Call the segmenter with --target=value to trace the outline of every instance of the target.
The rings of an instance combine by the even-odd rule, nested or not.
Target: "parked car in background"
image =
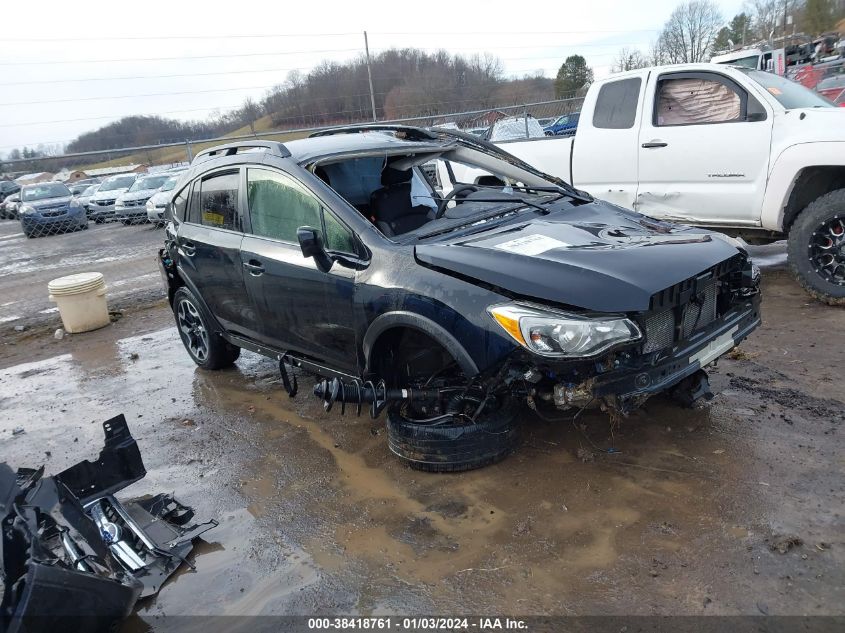
[[[147,201],[145,207],[148,221],[158,226],[163,226],[165,221],[164,212],[171,197],[170,193],[176,186],[180,180],[181,174],[171,174],[161,187]]]
[[[66,183],[72,194],[76,196],[81,194],[84,191],[90,186],[95,184],[99,184],[99,179],[92,178],[90,179],[84,179],[75,181],[72,183]]]
[[[86,215],[90,215],[90,211],[89,206],[91,197],[96,193],[100,186],[100,183],[89,185],[79,194],[74,197],[76,198],[86,211]]]
[[[541,138],[545,136],[545,132],[537,119],[530,115],[526,117],[509,117],[500,119],[494,122],[487,131],[484,137],[488,141],[493,142],[517,139]]]
[[[117,197],[129,189],[138,177],[136,174],[112,176],[104,180],[95,194],[89,200],[89,217],[97,223],[102,223],[114,218],[115,212],[115,205]]]
[[[845,105],[845,74],[841,74],[826,78],[818,83],[815,90],[839,106]]]
[[[0,218],[16,219],[18,216],[17,211],[20,204],[20,193],[19,192],[9,195],[0,205]]]
[[[114,219],[128,225],[137,222],[147,222],[147,216],[146,203],[167,180],[170,176],[166,173],[139,176],[130,188],[116,197]]]
[[[484,466],[507,455],[518,445],[520,405],[569,417],[594,404],[618,417],[636,409],[655,393],[670,392],[687,405],[709,394],[705,367],[729,351],[760,325],[759,275],[745,250],[723,235],[650,218],[595,199],[478,138],[459,132],[377,124],[324,131],[289,143],[249,140],[200,151],[173,196],[159,260],[180,336],[188,354],[204,370],[232,366],[242,348],[271,357],[280,367],[281,381],[292,397],[298,391],[291,365],[328,377],[314,389],[327,409],[353,410],[365,403],[374,419],[384,409],[389,449],[414,468],[451,472]],[[456,179],[458,164],[486,169],[501,185],[487,186]]]
[[[24,186],[21,191],[21,203],[18,213],[23,231],[27,238],[49,235],[64,231],[88,229],[88,221],[84,208],[74,199],[66,185],[59,182],[48,182]]]
[[[20,186],[16,182],[9,180],[0,181],[0,203],[7,197],[11,195],[20,191]]]
[[[544,127],[544,133],[548,136],[575,134],[580,116],[580,112],[576,112],[558,117],[552,124]]]

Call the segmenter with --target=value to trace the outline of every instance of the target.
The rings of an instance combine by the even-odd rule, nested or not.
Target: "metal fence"
[[[75,168],[84,170],[84,164],[88,159],[93,163],[104,160],[117,163],[131,155],[137,160],[150,164],[169,164],[183,160],[190,162],[197,151],[217,143],[258,138],[284,137],[276,140],[288,140],[305,137],[314,132],[338,126],[337,122],[330,125],[305,127],[283,128],[235,136],[225,136],[201,139],[188,139],[181,141],[72,153],[54,156],[2,161],[4,169],[10,171],[19,166],[26,166],[28,171],[54,171],[72,164]],[[583,102],[583,97],[571,98],[531,103],[504,105],[475,110],[449,113],[435,113],[377,121],[382,124],[405,124],[423,127],[454,126],[464,130],[475,130],[488,127],[498,119],[508,117],[533,117],[541,122],[551,121],[562,115],[578,112]],[[345,121],[344,125],[373,123],[368,119]],[[172,149],[182,148],[184,152],[174,156]],[[165,158],[160,153],[164,150],[171,150]]]

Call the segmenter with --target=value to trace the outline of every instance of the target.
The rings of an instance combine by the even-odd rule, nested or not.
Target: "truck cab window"
[[[636,117],[641,81],[640,77],[635,77],[606,83],[600,88],[594,109],[593,126],[597,128],[610,129],[629,129],[633,127]]]
[[[659,80],[655,112],[657,126],[666,126],[720,123],[738,121],[742,118],[742,100],[739,94],[723,82],[701,78],[670,78]]]

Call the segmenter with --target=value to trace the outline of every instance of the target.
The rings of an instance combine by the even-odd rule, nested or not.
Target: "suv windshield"
[[[161,191],[170,191],[174,189],[179,180],[179,176],[172,176],[168,178],[160,188]]]
[[[139,179],[135,181],[128,191],[131,192],[143,190],[158,189],[168,178],[167,174]]]
[[[44,199],[71,196],[70,190],[63,183],[44,183],[24,188],[22,192],[22,201],[32,201]]]
[[[130,187],[135,181],[135,175],[130,176],[122,176],[107,180],[101,186],[99,191],[109,191],[126,188]]]
[[[772,73],[754,70],[750,70],[745,73],[753,80],[760,85],[786,109],[824,107],[835,107],[833,103],[824,97],[798,83]]]

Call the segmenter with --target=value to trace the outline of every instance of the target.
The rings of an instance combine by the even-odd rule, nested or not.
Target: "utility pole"
[[[366,57],[366,61],[372,110],[372,117],[374,122],[377,122],[377,116],[374,95],[373,83],[372,79],[370,53],[369,52],[367,31],[364,31],[364,38]]]
[[[784,0],[783,26],[783,45],[785,48],[786,44],[787,22],[788,0]]]

